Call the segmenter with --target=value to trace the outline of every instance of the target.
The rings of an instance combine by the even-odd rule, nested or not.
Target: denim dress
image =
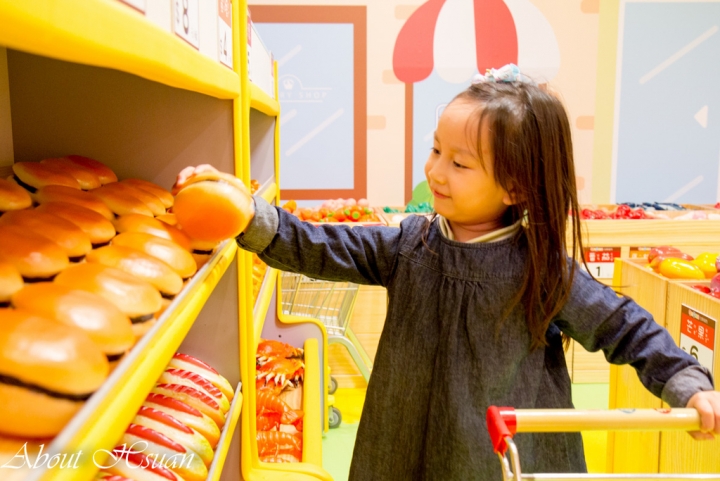
[[[521,408],[572,408],[571,387],[561,339],[563,331],[590,351],[603,350],[609,362],[634,365],[644,386],[673,406],[684,406],[695,391],[714,389],[709,372],[676,346],[666,330],[656,324],[648,312],[629,299],[619,296],[578,269],[568,302],[546,331],[547,347],[530,351],[531,336],[521,307],[503,317],[505,308],[521,286],[527,253],[519,238],[473,244],[451,241],[423,217],[413,215],[398,227],[313,226],[257,198],[255,218],[237,241],[242,248],[259,253],[262,260],[276,269],[301,273],[313,278],[385,286],[389,297],[387,316],[378,347],[356,440],[350,474],[351,481],[454,480],[502,480],[498,456],[493,453],[485,422],[486,409],[491,405]],[[586,472],[582,441],[580,433],[521,434],[515,436],[524,472]]]

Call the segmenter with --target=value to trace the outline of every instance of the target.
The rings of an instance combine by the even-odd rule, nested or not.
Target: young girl
[[[322,279],[386,286],[389,302],[355,445],[350,480],[500,480],[502,475],[485,426],[485,411],[490,404],[520,408],[572,408],[571,385],[564,357],[563,334],[574,339],[589,351],[603,350],[609,362],[633,365],[646,388],[673,406],[698,408],[704,432],[693,433],[698,438],[713,438],[712,432],[720,434],[720,393],[714,391],[710,373],[675,345],[671,337],[644,309],[594,280],[567,256],[566,231],[569,211],[578,212],[570,128],[565,110],[557,98],[518,73],[514,65],[478,77],[448,105],[440,117],[425,172],[434,197],[435,219],[413,216],[397,227],[312,226],[256,197],[254,219],[236,241],[243,248],[257,253],[269,266]],[[580,433],[523,434],[516,437],[525,472],[582,472],[586,470]],[[582,252],[578,217],[571,217],[571,255]],[[209,166],[185,169],[178,177],[178,189],[195,173],[214,170]]]

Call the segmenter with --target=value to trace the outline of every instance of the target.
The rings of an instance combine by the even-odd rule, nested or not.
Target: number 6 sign
[[[691,355],[703,366],[709,369],[713,373],[714,359],[715,337],[716,321],[703,314],[685,305],[681,305],[681,320],[680,347]]]

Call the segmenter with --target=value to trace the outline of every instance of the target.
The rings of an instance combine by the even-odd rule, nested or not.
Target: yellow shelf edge
[[[207,481],[218,481],[222,473],[227,454],[232,443],[235,431],[240,417],[243,402],[242,385],[240,382],[237,388],[229,411],[227,415],[226,422],[221,436],[215,451],[215,455],[208,472]]]
[[[238,249],[235,242],[226,241],[225,245],[216,254],[195,276],[154,326],[133,348],[120,363],[103,385],[47,448],[49,456],[82,452],[91,458],[78,464],[78,469],[39,470],[28,481],[39,479],[46,481],[79,481],[92,479],[98,469],[92,458],[95,453],[102,453],[106,450],[112,450],[135,415],[145,398],[190,329],[203,306],[232,261]]]
[[[262,187],[258,193],[261,197],[269,203],[274,205],[278,190],[276,182],[272,182]]]
[[[143,15],[116,0],[0,0],[0,45],[34,54],[71,62],[115,69],[174,87],[189,90],[223,99],[231,99],[240,96],[240,79],[237,73],[216,61],[204,55],[175,35],[162,29],[145,19]]]
[[[278,116],[280,112],[280,105],[278,101],[273,98],[256,85],[250,82],[249,84],[250,88],[250,107],[264,113],[269,116]]]
[[[276,283],[279,273],[275,268],[268,267],[253,311],[253,321],[255,328],[255,339],[253,345],[256,351],[265,320],[275,288]]]

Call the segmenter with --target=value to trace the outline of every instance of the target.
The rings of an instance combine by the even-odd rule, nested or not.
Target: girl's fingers
[[[715,424],[715,415],[712,404],[710,402],[706,397],[700,396],[697,400],[694,407],[696,408],[700,415],[701,421],[701,432],[708,433],[714,430]]]
[[[699,441],[710,440],[710,441],[715,439],[714,435],[712,433],[708,433],[697,431],[693,431],[695,432],[689,432],[689,433],[694,439]]]
[[[710,398],[709,402],[712,406],[714,417],[714,424],[713,431],[716,435],[720,435],[720,393],[715,392],[713,396]]]
[[[175,195],[184,185],[189,179],[195,175],[208,172],[217,172],[219,171],[209,164],[201,164],[197,166],[189,166],[181,170],[177,177],[172,189],[172,194]]]

